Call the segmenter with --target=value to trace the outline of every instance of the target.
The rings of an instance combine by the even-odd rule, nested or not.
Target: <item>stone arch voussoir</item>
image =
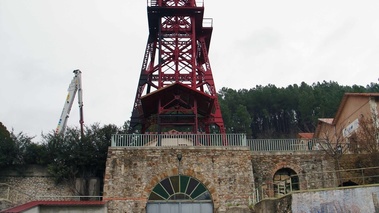
[[[302,168],[298,165],[293,163],[282,162],[284,163],[278,163],[271,172],[270,177],[270,179],[273,179],[276,172],[281,169],[286,168],[292,169],[296,174],[300,174],[302,172]]]

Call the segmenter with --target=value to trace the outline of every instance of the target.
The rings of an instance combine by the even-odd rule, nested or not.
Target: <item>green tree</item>
[[[12,141],[14,142],[15,146],[15,151],[13,160],[13,164],[18,165],[32,164],[36,162],[38,157],[40,153],[32,153],[31,146],[39,146],[32,142],[33,137],[30,137],[22,132],[21,132],[17,134],[12,131],[11,134]]]
[[[299,131],[304,132],[311,132],[313,131],[315,127],[315,123],[318,117],[317,116],[317,112],[320,108],[320,107],[318,103],[317,97],[315,97],[314,91],[312,87],[308,85],[304,82],[302,82],[299,88],[299,94],[298,100],[299,98],[299,103],[297,113],[297,118]]]
[[[48,165],[48,170],[55,178],[56,182],[65,181],[73,182],[77,178],[87,179],[93,177],[99,177],[102,181],[104,173],[108,147],[111,145],[111,135],[120,131],[119,128],[114,125],[106,125],[100,128],[99,124],[94,124],[89,127],[85,127],[84,136],[81,138],[80,130],[76,128],[67,128],[64,135],[57,135],[53,132],[43,136],[47,152],[46,159],[50,162]]]
[[[4,125],[0,122],[0,168],[12,165],[15,159],[16,153],[16,145],[12,138],[10,133]]]
[[[370,84],[366,86],[366,92],[379,92],[379,84],[371,82]]]
[[[47,163],[49,163],[46,158],[47,154],[46,146],[43,144],[30,143],[26,148],[23,154],[23,159],[25,164],[30,164],[47,165]]]
[[[232,128],[229,130],[234,133],[246,133],[247,135],[251,135],[251,127],[250,129],[251,122],[251,118],[249,113],[246,108],[246,106],[240,104],[236,107],[236,111],[233,114],[231,120],[231,124]]]

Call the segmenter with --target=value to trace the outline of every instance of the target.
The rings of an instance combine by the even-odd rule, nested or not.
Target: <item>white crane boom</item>
[[[78,92],[78,101],[80,113],[80,119],[79,123],[80,123],[82,137],[84,133],[83,130],[83,103],[82,88],[81,75],[81,71],[79,70],[74,70],[73,72],[75,75],[70,84],[68,90],[68,94],[59,120],[58,125],[55,131],[56,134],[64,134],[69,116],[75,97],[77,92]]]

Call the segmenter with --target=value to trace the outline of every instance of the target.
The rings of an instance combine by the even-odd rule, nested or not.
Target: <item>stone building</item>
[[[303,138],[292,140],[293,149],[278,151],[267,150],[251,151],[251,145],[260,141],[248,141],[244,138],[238,138],[239,144],[235,142],[227,145],[218,142],[216,137],[211,144],[199,143],[189,143],[194,135],[176,135],[160,135],[168,138],[161,139],[161,146],[149,146],[151,141],[155,142],[151,135],[115,135],[113,143],[108,152],[104,182],[104,191],[103,198],[108,204],[108,212],[163,212],[167,213],[190,209],[190,212],[250,212],[255,202],[265,198],[282,196],[291,191],[330,187],[334,187],[335,182],[331,181],[336,178],[334,172],[327,172],[333,170],[333,161],[320,150],[298,149],[299,145],[304,142]],[[299,146],[304,149],[308,146]],[[142,136],[147,140],[141,140]],[[287,145],[291,142],[285,141]]]
[[[118,147],[110,147],[108,154],[104,184],[104,200],[108,202],[108,212],[178,212],[182,207],[187,206],[194,212],[224,212],[234,206],[248,211],[249,200],[253,194],[254,182],[251,157],[251,153],[248,147],[204,147],[195,146],[191,147],[130,147],[126,148]]]

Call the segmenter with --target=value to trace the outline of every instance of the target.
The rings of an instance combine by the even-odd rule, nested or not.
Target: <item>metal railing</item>
[[[112,135],[111,146],[114,147],[132,147],[155,146],[247,146],[246,138],[245,134],[116,134]]]
[[[35,198],[31,195],[20,191],[15,189],[14,187],[8,184],[4,183],[0,183],[0,200],[2,200],[6,201],[11,204],[14,205],[26,202],[31,201]]]
[[[100,201],[104,198],[101,196],[83,196],[79,195],[81,196],[36,196],[37,201],[38,200],[51,201]]]
[[[320,190],[334,190],[343,187],[353,187],[365,185],[379,185],[379,167],[365,167],[367,168],[362,168],[342,170],[318,172],[314,172],[310,174],[298,174],[290,176],[289,175],[287,180],[266,182],[266,183],[260,185],[254,189],[253,198],[253,204],[257,203],[265,199],[279,198],[295,192],[302,192]]]
[[[265,152],[282,151],[309,151],[322,150],[319,146],[318,139],[247,139],[247,142],[249,146],[251,151]]]
[[[312,151],[321,150],[317,139],[312,139],[308,140],[302,139],[246,139],[245,134],[157,134],[150,133],[152,134],[118,134],[112,135],[112,140],[111,147],[132,147],[155,146],[248,146],[252,152],[281,152],[304,151]]]
[[[166,2],[170,3],[170,1],[160,0],[147,0],[147,6],[149,7],[162,5],[164,3],[162,2]],[[204,0],[182,0],[183,4],[183,5],[187,2],[193,1],[195,2],[195,6],[198,7],[204,7]]]

